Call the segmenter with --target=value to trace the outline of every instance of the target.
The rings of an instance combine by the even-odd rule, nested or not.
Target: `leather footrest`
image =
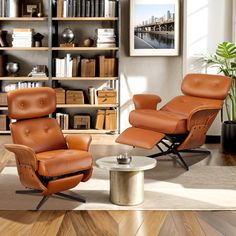
[[[131,146],[147,149],[151,149],[165,137],[165,134],[156,132],[149,130],[139,128],[131,127],[129,128],[128,128],[120,134],[116,140],[117,143],[125,144]]]

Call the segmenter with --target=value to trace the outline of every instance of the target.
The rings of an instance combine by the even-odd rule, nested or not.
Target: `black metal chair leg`
[[[36,209],[36,210],[40,210],[38,209],[46,202],[49,197],[50,196],[44,196],[37,206]]]
[[[180,161],[182,166],[188,171],[189,169],[188,165],[186,163],[178,151],[177,153],[175,153],[178,157]]]
[[[183,150],[179,150],[179,152],[190,153],[206,154],[210,154],[211,152],[207,150],[200,150],[192,149],[194,150],[190,149],[187,149]]]
[[[18,194],[29,194],[36,193],[40,193],[43,191],[39,190],[16,190],[15,193]]]
[[[66,198],[77,201],[85,203],[86,201],[86,199],[81,196],[79,196],[79,195],[75,197],[76,196],[72,196],[64,193],[59,192],[57,193],[53,193],[56,195]]]

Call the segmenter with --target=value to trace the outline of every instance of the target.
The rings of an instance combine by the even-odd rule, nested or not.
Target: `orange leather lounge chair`
[[[127,129],[118,136],[115,142],[141,148],[151,149],[156,145],[160,152],[149,156],[151,157],[156,157],[172,153],[171,157],[176,158],[176,156],[185,169],[188,170],[188,166],[180,154],[182,152],[207,152],[202,150],[189,150],[192,149],[199,148],[205,141],[207,131],[211,125],[220,109],[222,109],[223,104],[226,97],[231,86],[232,80],[228,77],[219,75],[197,74],[187,74],[182,82],[181,90],[183,94],[174,98],[158,110],[156,108],[158,103],[161,102],[161,98],[156,95],[139,94],[133,96],[133,100],[135,108],[129,115],[129,121],[132,126]]]
[[[85,198],[78,196],[72,196],[60,192],[73,188],[82,181],[86,181],[92,176],[92,156],[88,151],[91,141],[91,135],[69,135],[64,137],[56,120],[48,117],[50,113],[54,112],[56,108],[56,96],[53,89],[44,87],[45,88],[32,88],[15,90],[7,94],[8,104],[8,114],[9,118],[17,120],[10,126],[12,138],[14,144],[6,144],[5,148],[15,154],[17,168],[21,183],[30,190],[21,190],[15,192],[20,194],[29,193],[38,193],[44,196],[36,207],[37,211],[47,199],[52,194],[78,201],[85,202]]]

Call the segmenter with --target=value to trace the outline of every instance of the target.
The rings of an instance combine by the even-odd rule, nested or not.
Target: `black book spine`
[[[85,17],[85,0],[81,0],[81,17]]]
[[[77,15],[77,1],[75,0],[73,0],[72,7],[73,5],[72,17],[76,17]]]
[[[71,17],[72,17],[72,13],[73,15],[72,10],[73,12],[72,0],[69,0],[68,9],[68,16]]]
[[[86,17],[90,17],[90,0],[86,0],[86,10],[85,15]]]
[[[94,0],[95,2],[95,17],[99,17],[99,0]]]
[[[94,0],[91,0],[90,3],[90,16],[93,17],[95,16],[95,4]]]
[[[106,0],[99,0],[99,15],[100,17],[104,17],[104,10],[105,2],[104,1]]]
[[[77,17],[81,17],[81,0],[77,0]]]

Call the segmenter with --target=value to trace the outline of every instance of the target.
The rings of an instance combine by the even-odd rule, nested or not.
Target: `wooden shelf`
[[[0,17],[0,21],[47,21],[48,18],[46,17]]]
[[[47,81],[48,79],[48,77],[0,77],[0,82],[1,80],[8,81]]]
[[[16,51],[48,51],[49,48],[47,47],[0,47],[0,50]]]
[[[8,106],[2,106],[1,105],[0,110],[8,110]]]
[[[114,108],[118,106],[118,104],[98,104],[94,105],[88,104],[57,104],[57,106],[55,107],[60,108],[107,108],[114,107]]]
[[[116,47],[103,47],[105,48],[101,47],[52,47],[52,50],[63,51],[97,51],[112,50],[117,50],[120,48]]]
[[[94,129],[82,130],[74,129],[71,129],[67,130],[63,130],[61,131],[65,134],[75,134],[80,133],[95,134],[116,134],[117,131],[115,130],[116,131],[112,130],[98,130]]]
[[[0,130],[0,134],[10,134],[10,130]]]
[[[116,80],[119,78],[117,77],[52,77],[52,80],[68,81],[78,80],[87,81],[103,81],[112,80]]]
[[[52,20],[57,21],[117,21],[118,19],[118,17],[53,17]]]

